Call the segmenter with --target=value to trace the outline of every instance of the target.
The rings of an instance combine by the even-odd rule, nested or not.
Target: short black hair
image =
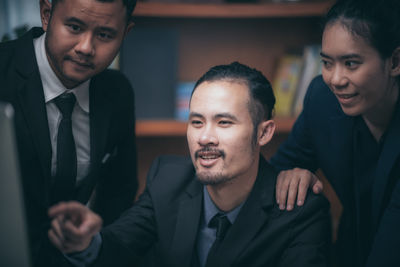
[[[255,69],[238,62],[234,62],[228,65],[221,65],[215,66],[208,70],[196,83],[192,92],[192,96],[197,87],[204,82],[211,82],[223,80],[234,82],[244,83],[248,86],[250,99],[248,105],[250,114],[255,128],[261,121],[271,119],[273,110],[275,103],[275,97],[270,83],[266,77],[259,71]]]
[[[400,0],[338,0],[330,9],[327,14],[324,21],[324,27],[337,22],[341,23],[345,27],[353,34],[361,37],[368,42],[371,46],[375,48],[383,59],[390,57],[395,49],[400,46],[400,21],[399,17],[400,11]]]
[[[131,21],[132,17],[132,14],[135,8],[137,1],[138,0],[96,0],[94,1],[103,2],[109,2],[122,1],[124,5],[126,8],[126,13],[127,23]],[[65,1],[63,0],[52,0],[52,10],[56,6],[58,2]]]

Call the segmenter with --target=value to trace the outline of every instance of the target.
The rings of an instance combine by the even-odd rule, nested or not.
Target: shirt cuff
[[[84,250],[83,251],[69,254],[64,254],[65,258],[76,267],[85,267],[91,265],[96,259],[97,258],[101,248],[102,240],[100,233],[97,233],[93,238],[89,246]]]

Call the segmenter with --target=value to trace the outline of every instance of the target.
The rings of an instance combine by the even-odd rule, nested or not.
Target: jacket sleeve
[[[154,207],[153,202],[149,188],[153,179],[157,172],[159,164],[157,159],[153,164],[149,172],[147,179],[147,184],[146,189],[137,202],[129,209],[116,221],[101,231],[102,239],[102,247],[98,258],[95,263],[95,266],[139,266],[143,258],[158,238]]]
[[[300,207],[299,213],[293,222],[291,228],[291,232],[292,240],[282,256],[279,266],[292,267],[317,267],[330,266],[330,258],[329,258],[331,242],[331,223],[329,212],[329,202],[323,197],[310,194],[304,206]]]
[[[312,120],[314,115],[312,109],[313,102],[316,101],[315,97],[315,93],[319,88],[322,81],[320,77],[316,77],[312,82],[309,87],[304,100],[303,109],[296,121],[288,138],[280,147],[275,155],[271,158],[270,162],[278,171],[295,168],[296,167],[307,169],[314,172],[318,167],[316,155],[313,145],[313,124]]]

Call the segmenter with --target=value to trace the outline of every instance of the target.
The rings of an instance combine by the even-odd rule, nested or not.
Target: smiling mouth
[[[204,148],[195,152],[195,158],[200,160],[201,165],[205,167],[210,167],[214,164],[216,163],[219,158],[224,158],[225,156],[225,154],[223,150],[215,149],[216,148],[211,148],[205,147],[207,148]]]
[[[210,160],[215,159],[221,157],[221,153],[205,152],[200,152],[199,154],[198,152],[198,157],[205,160]]]

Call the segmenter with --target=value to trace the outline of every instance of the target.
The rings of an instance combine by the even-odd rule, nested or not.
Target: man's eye
[[[193,126],[197,127],[202,125],[202,122],[198,120],[193,120],[190,122]]]
[[[113,39],[113,36],[107,33],[99,33],[98,35],[100,39],[105,40],[109,40]]]
[[[80,26],[72,24],[68,24],[67,27],[73,32],[79,32],[81,30]]]
[[[224,126],[229,126],[233,124],[232,121],[225,120],[221,120],[220,122],[219,120],[219,125]]]

